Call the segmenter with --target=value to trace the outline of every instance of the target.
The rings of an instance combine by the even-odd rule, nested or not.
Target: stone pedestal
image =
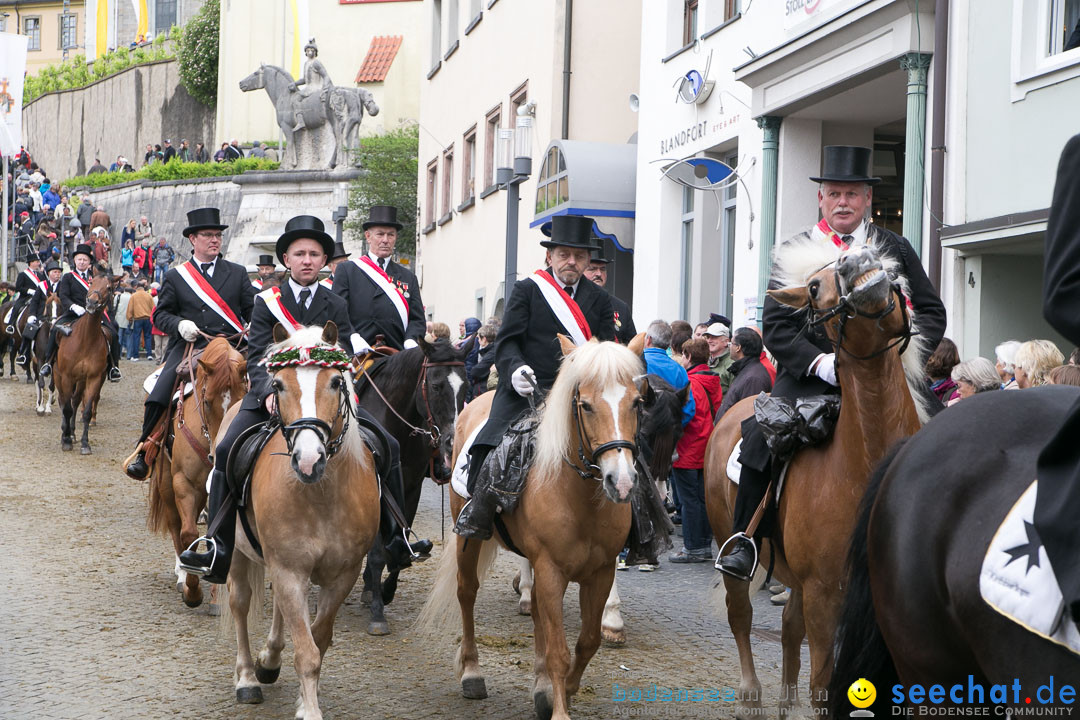
[[[360,170],[352,169],[341,171],[312,170],[290,171],[250,172],[233,177],[233,182],[240,187],[241,199],[235,222],[227,232],[230,238],[226,252],[226,259],[244,265],[253,265],[260,254],[274,254],[276,241],[288,220],[297,215],[305,214],[317,216],[325,223],[327,233],[335,236],[335,226],[331,219],[335,208],[347,205],[349,182],[359,176]],[[360,253],[359,242],[354,245],[345,239],[346,249],[355,256]]]

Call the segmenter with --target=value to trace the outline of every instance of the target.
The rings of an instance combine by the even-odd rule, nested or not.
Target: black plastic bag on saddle
[[[631,495],[632,522],[627,542],[628,553],[625,561],[625,565],[657,564],[659,556],[672,548],[670,537],[674,527],[657,487],[640,456],[637,464],[638,474],[638,481]]]
[[[790,460],[799,448],[820,444],[832,435],[840,411],[840,397],[836,395],[822,395],[796,399],[794,403],[786,398],[769,396],[762,393],[754,401],[755,418],[774,457],[783,462]]]

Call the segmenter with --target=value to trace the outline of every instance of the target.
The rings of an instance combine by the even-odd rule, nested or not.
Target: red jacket
[[[682,437],[676,447],[678,459],[673,463],[673,467],[683,469],[698,469],[703,468],[706,447],[713,428],[713,418],[722,401],[722,391],[719,377],[711,371],[707,365],[700,365],[688,370],[691,389],[695,403],[695,415],[685,427]]]
[[[140,245],[133,250],[133,257],[135,266],[144,269],[147,275],[152,277],[153,273],[153,261],[152,256],[153,248],[144,248]]]

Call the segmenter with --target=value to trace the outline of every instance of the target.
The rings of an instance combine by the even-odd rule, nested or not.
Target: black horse
[[[848,588],[838,628],[836,658],[828,694],[832,713],[848,713],[846,689],[857,679],[866,678],[876,685],[879,698],[890,701],[894,684],[949,687],[971,681],[986,686],[1012,683],[1017,678],[1027,694],[1054,675],[1055,680],[1080,679],[1080,657],[1018,625],[991,608],[980,596],[980,575],[986,550],[1006,515],[1036,477],[1036,459],[1080,395],[1075,387],[1050,386],[1025,390],[981,393],[944,411],[884,459],[870,480],[850,546]]]
[[[415,519],[424,478],[433,472],[437,481],[449,480],[449,458],[453,447],[454,424],[464,405],[468,383],[463,361],[473,347],[474,338],[459,349],[444,341],[428,343],[421,339],[418,347],[400,352],[375,362],[356,382],[359,405],[371,413],[388,432],[399,442],[404,489],[404,515],[410,524]],[[374,635],[385,635],[390,631],[384,615],[384,605],[393,601],[398,581],[398,572],[391,572],[383,583],[382,576],[385,565],[384,549],[376,542],[369,553],[364,573],[363,597],[369,598],[371,617],[367,632]]]

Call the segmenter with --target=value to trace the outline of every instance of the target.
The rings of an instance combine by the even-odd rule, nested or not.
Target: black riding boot
[[[27,325],[24,329],[21,342],[16,359],[17,365],[27,365],[29,361],[29,357],[33,341],[38,329],[37,325]]]
[[[200,538],[179,556],[181,569],[200,575],[207,582],[215,584],[224,584],[227,580],[235,538],[235,506],[229,493],[227,480],[223,472],[215,468],[212,472],[207,512],[208,516],[208,527],[207,536]],[[206,542],[207,552],[197,552],[198,542]]]
[[[762,471],[744,465],[741,470],[733,518],[732,536],[726,544],[731,543],[735,548],[720,559],[719,568],[724,573],[743,580],[749,580],[755,570],[756,549],[753,541],[744,534],[768,488],[770,473],[768,466]]]
[[[113,336],[110,340],[109,347],[109,357],[108,380],[111,382],[118,382],[123,378],[119,369],[120,353],[120,345],[117,337]]]
[[[387,505],[387,493],[391,496],[403,514],[404,512],[404,497],[403,480],[399,459],[395,455],[386,477],[381,480],[385,492],[382,496],[380,522],[380,536],[386,550],[387,569],[390,573],[409,567],[414,559],[425,559],[431,552],[433,545],[429,540],[419,539],[415,542],[409,543],[405,531],[394,518]]]
[[[142,431],[139,442],[144,442],[153,431],[165,409],[161,404],[146,401],[144,405],[144,417]],[[146,478],[149,473],[149,467],[145,460],[145,451],[140,450],[132,461],[125,469],[126,474],[133,479],[142,480]]]
[[[51,373],[57,347],[57,333],[63,331],[64,326],[54,325],[51,329],[44,357],[45,361],[39,370],[39,374],[44,377],[48,377]]]
[[[474,538],[480,540],[486,540],[492,537],[495,505],[493,496],[489,493],[476,493],[477,481],[486,458],[492,449],[490,446],[475,446],[471,448],[468,471],[467,488],[470,498],[459,514],[453,531],[465,538]]]

